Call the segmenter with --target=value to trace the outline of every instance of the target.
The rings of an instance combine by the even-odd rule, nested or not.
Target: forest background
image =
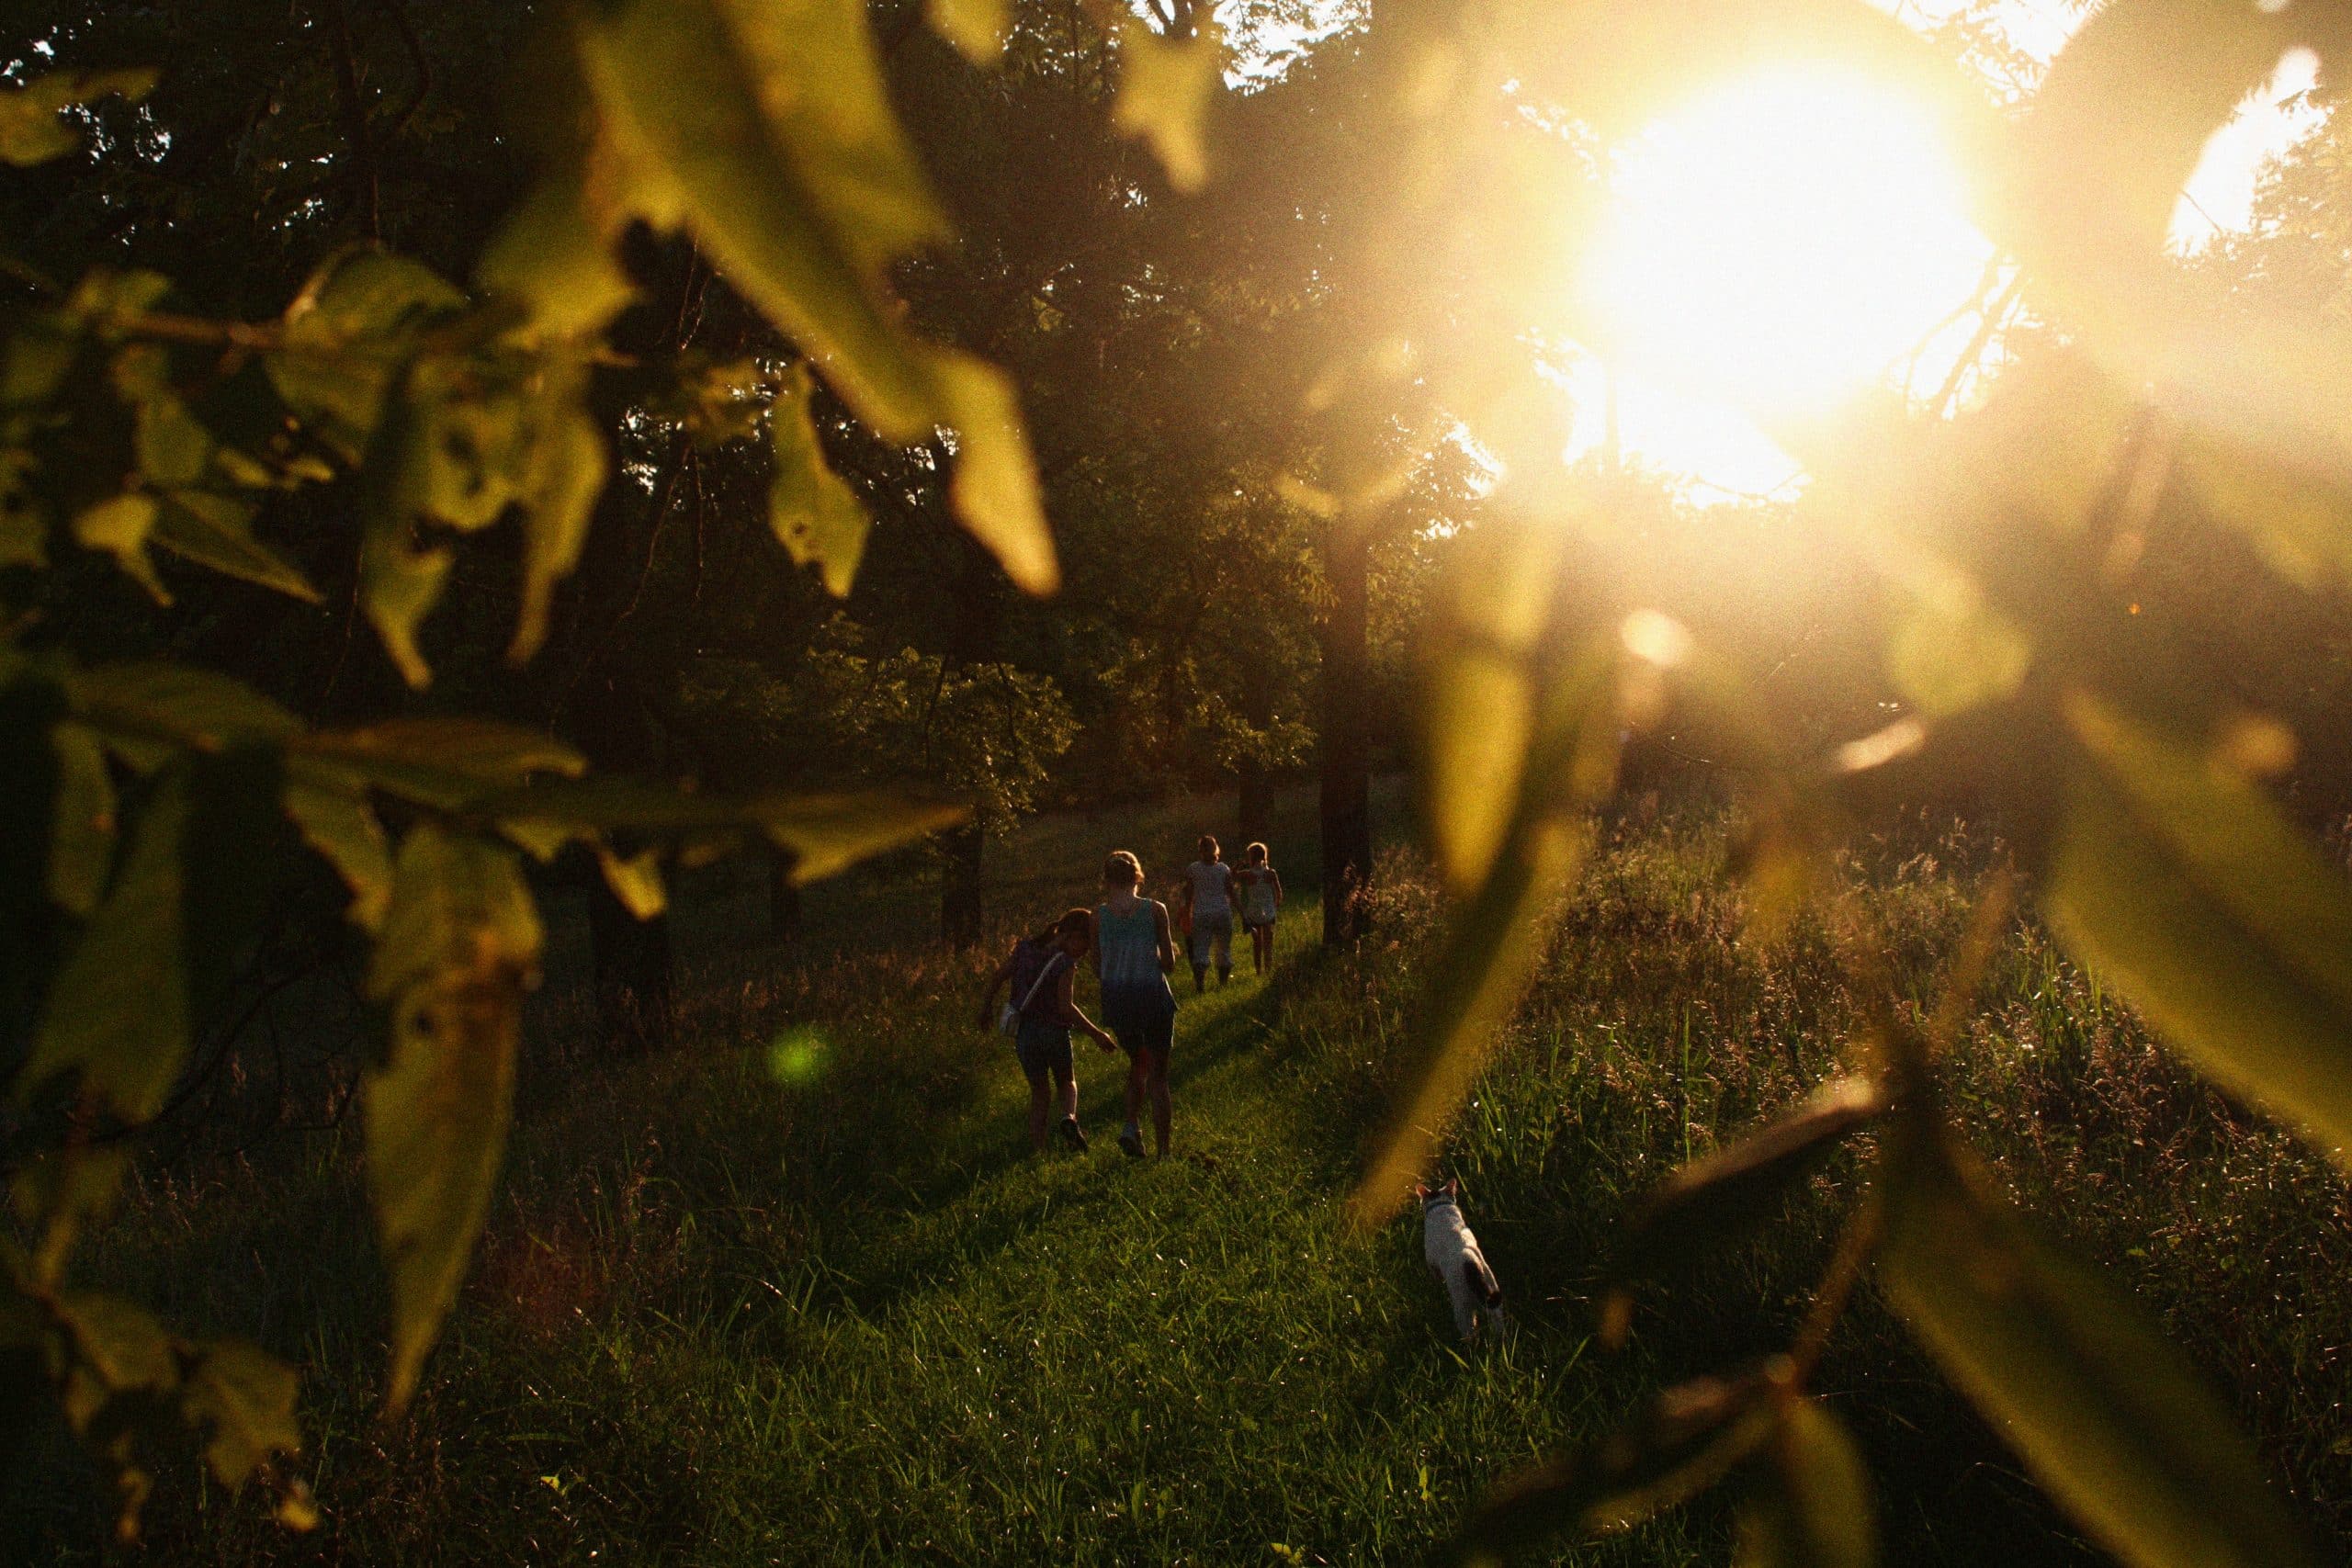
[[[967,945],[986,931],[985,857],[1025,813],[1231,787],[1236,839],[1272,833],[1278,782],[1315,773],[1326,940],[1351,945],[1370,906],[1373,776],[1429,747],[1414,716],[1431,650],[1475,640],[1481,553],[1519,539],[1528,505],[1497,477],[1557,424],[1555,395],[1486,392],[1479,428],[1455,423],[1468,362],[1544,360],[1484,256],[1426,242],[1454,219],[1487,250],[1562,243],[1603,183],[1589,146],[1566,136],[1540,163],[1564,209],[1516,237],[1468,185],[1432,219],[1392,188],[1413,134],[1385,110],[1389,62],[1367,17],[1276,5],[1205,14],[1020,5],[993,28],[961,9],[868,8],[877,79],[944,222],[884,212],[867,263],[906,304],[890,328],[978,355],[1011,376],[1051,547],[957,492],[989,450],[968,412],[910,441],[876,397],[815,376],[716,231],[582,219],[615,254],[533,276],[516,264],[515,215],[540,213],[548,167],[584,158],[539,7],[324,1],[207,15],[95,6],[14,42],[5,224],[13,310],[9,509],[10,691],[27,704],[50,670],[203,668],[268,701],[264,719],[201,694],[61,685],[83,724],[151,702],[198,753],[240,753],[255,732],[324,735],[402,823],[559,822],[532,882],[585,900],[600,1050],[668,1047],[680,1014],[657,850],[696,862],[745,823],[765,831],[771,933],[793,938],[802,877],[849,852],[775,803],[911,781],[962,817],[930,841],[939,936]],[[1663,614],[1723,662],[1782,752],[1817,754],[1904,716],[1974,709],[2006,662],[1964,615],[1933,624],[1801,502],[1701,508],[1610,445],[1565,480],[1609,524],[1575,541],[1574,617],[1611,627],[1636,608]],[[64,1194],[21,1181],[32,1279],[65,1255],[90,1138],[197,1127],[250,1054],[249,1010],[351,958],[344,903],[401,897],[398,879],[287,856],[258,893],[185,1057],[96,1129],[37,1098],[49,961],[110,886],[114,787],[155,765],[116,740],[96,871],[60,869],[48,796],[75,755],[30,777],[16,886],[51,891],[61,909],[11,908],[10,1070],[20,1077],[32,1164],[64,1157]],[[2238,736],[2271,798],[2319,833],[2339,828],[2352,795],[2346,634],[2324,527],[2233,531],[2188,510],[2143,517],[2130,611],[2172,637],[2188,703],[2276,723]],[[2250,317],[2338,319],[2349,270],[2333,117],[2265,184],[2253,224],[2179,268]],[[266,359],[399,340],[401,376],[493,345],[546,357],[568,308],[595,316],[596,344],[509,400],[466,382],[434,403],[417,518],[383,525],[390,407],[380,373]],[[1723,737],[1680,712],[1647,726],[1624,761],[1634,785],[1730,790]],[[2075,340],[2012,296],[1985,307],[1976,364],[2066,387]],[[688,817],[585,797],[483,795],[579,769],[699,784]],[[1932,45],[2025,102],[2040,68],[1965,12]],[[2036,835],[1997,768],[1901,795]],[[288,1122],[346,1104],[368,1049],[354,1043],[287,1106]],[[1445,350],[1401,373],[1381,322],[1406,310]],[[524,303],[520,316],[469,316],[454,277]],[[1938,419],[1984,390],[1966,375],[1905,417]],[[532,519],[512,552],[478,540],[517,500]],[[914,807],[857,849],[936,824]],[[968,60],[974,30],[1003,39],[985,68]],[[322,316],[346,337],[304,344]]]

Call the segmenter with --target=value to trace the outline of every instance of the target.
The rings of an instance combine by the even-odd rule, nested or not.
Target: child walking
[[[1263,976],[1272,966],[1274,927],[1284,895],[1278,874],[1271,865],[1268,848],[1263,842],[1251,842],[1245,850],[1245,864],[1233,874],[1243,904],[1243,922],[1250,937],[1255,975]]]
[[[1202,835],[1197,842],[1199,859],[1186,867],[1182,898],[1183,918],[1197,994],[1204,989],[1207,972],[1214,962],[1221,987],[1229,981],[1232,965],[1231,947],[1234,926],[1232,902],[1235,871],[1224,862],[1218,842],[1213,835]]]
[[[1136,855],[1121,850],[1108,856],[1102,876],[1105,897],[1095,911],[1095,964],[1101,979],[1103,1020],[1131,1060],[1125,1098],[1125,1122],[1118,1139],[1121,1148],[1133,1158],[1145,1153],[1138,1121],[1145,1101],[1150,1104],[1158,1155],[1164,1157],[1170,1145],[1171,1111],[1168,1075],[1176,1003],[1167,978],[1177,964],[1167,906],[1138,895],[1144,874]]]
[[[1085,1016],[1074,1001],[1073,984],[1078,964],[1091,947],[1094,919],[1090,910],[1073,908],[1043,931],[1018,942],[993,976],[979,1012],[983,1030],[994,1021],[998,992],[1010,987],[1008,1004],[1013,1017],[1016,1056],[1031,1087],[1028,1129],[1033,1149],[1042,1154],[1047,1146],[1050,1109],[1056,1097],[1059,1102],[1058,1132],[1068,1145],[1083,1152],[1088,1142],[1077,1121],[1077,1092],[1070,1039],[1071,1027],[1081,1028],[1107,1052],[1115,1047],[1112,1035]]]

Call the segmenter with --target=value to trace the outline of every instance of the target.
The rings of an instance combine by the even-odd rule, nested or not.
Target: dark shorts
[[[1122,1049],[1133,1055],[1140,1052],[1154,1052],[1164,1059],[1171,1049],[1175,1000],[1164,981],[1151,986],[1105,990],[1102,997],[1103,1026],[1115,1035]]]
[[[1044,1081],[1049,1073],[1065,1079],[1073,1073],[1070,1031],[1064,1023],[1022,1019],[1015,1042],[1016,1055],[1024,1074],[1034,1084]]]

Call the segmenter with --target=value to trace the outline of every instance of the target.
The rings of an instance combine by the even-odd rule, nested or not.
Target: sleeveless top
[[[1068,954],[1057,947],[1023,940],[1015,949],[1009,998],[1022,1018],[1055,1023],[1060,1022],[1058,987],[1053,976],[1069,963]]]
[[[1148,987],[1167,991],[1166,978],[1159,969],[1156,907],[1150,900],[1141,900],[1125,915],[1114,912],[1107,902],[1098,907],[1096,913],[1096,939],[1099,948],[1102,987],[1105,993]]]
[[[1246,910],[1248,919],[1254,923],[1270,923],[1277,918],[1277,909],[1273,872],[1269,867],[1253,869],[1245,874],[1249,878]]]
[[[1196,862],[1185,868],[1193,891],[1193,908],[1195,915],[1217,916],[1230,913],[1227,890],[1231,869],[1223,862]]]

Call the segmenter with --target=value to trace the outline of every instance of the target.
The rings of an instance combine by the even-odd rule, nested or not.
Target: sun
[[[1607,330],[1607,354],[1638,374],[1758,414],[1802,413],[1827,407],[1867,384],[1916,347],[1975,291],[1992,248],[1964,216],[1962,182],[1928,115],[1896,90],[1860,73],[1823,65],[1771,69],[1720,86],[1671,111],[1621,148],[1612,164],[1612,211],[1579,283],[1589,309]]]

